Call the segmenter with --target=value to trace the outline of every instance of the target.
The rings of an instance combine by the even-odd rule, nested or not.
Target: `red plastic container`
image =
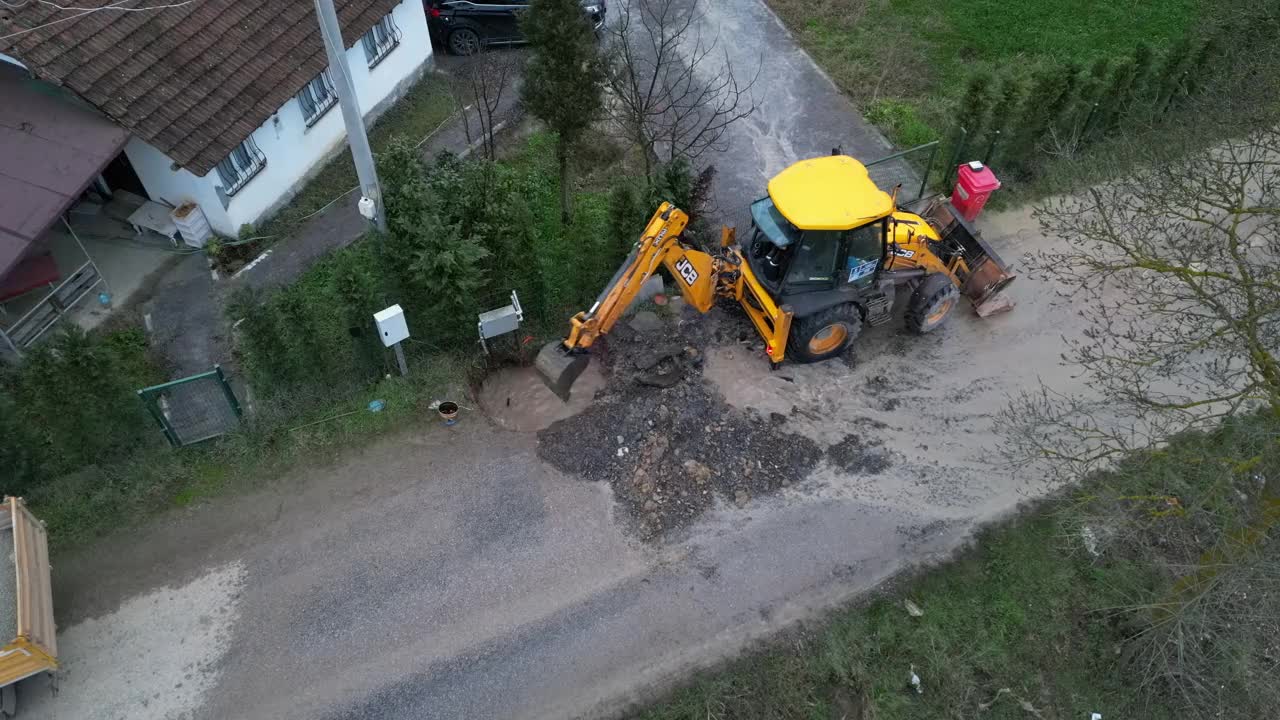
[[[979,215],[993,192],[1000,188],[1001,184],[992,171],[980,162],[976,161],[959,166],[957,179],[951,199],[952,204],[964,219],[971,222]]]

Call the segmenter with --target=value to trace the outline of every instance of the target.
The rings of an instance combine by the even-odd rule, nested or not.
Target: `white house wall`
[[[211,225],[218,231],[232,236],[236,234],[224,209],[214,186],[205,178],[198,177],[184,169],[174,169],[174,161],[156,148],[134,136],[130,138],[124,149],[125,154],[148,194],[154,200],[161,201],[175,207],[187,201],[194,201],[205,213]]]
[[[149,195],[174,205],[189,199],[199,204],[215,231],[234,238],[243,224],[255,224],[287,202],[340,149],[345,148],[345,129],[340,108],[335,105],[309,128],[296,97],[286,103],[252,135],[266,160],[264,168],[230,198],[221,193],[222,183],[216,169],[200,178],[183,169],[171,170],[172,161],[156,149],[134,138],[125,150]],[[346,53],[353,82],[367,125],[410,88],[428,66],[432,51],[422,0],[405,0],[392,11],[393,20],[401,35],[399,44],[374,67],[369,69],[361,42],[357,41]]]

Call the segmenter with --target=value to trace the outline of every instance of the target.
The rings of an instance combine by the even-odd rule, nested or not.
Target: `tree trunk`
[[[560,198],[563,223],[567,225],[572,221],[572,206],[571,202],[572,196],[570,184],[569,156],[567,143],[562,139],[557,142],[557,158],[559,166],[560,184]]]

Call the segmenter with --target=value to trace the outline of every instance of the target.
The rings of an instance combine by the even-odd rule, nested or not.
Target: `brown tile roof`
[[[0,6],[0,51],[17,58],[42,80],[63,85],[197,175],[204,175],[328,64],[310,0],[196,0],[174,7],[134,12],[106,9],[92,12],[61,10],[42,0],[31,0],[17,9],[14,1]],[[401,0],[335,0],[346,46],[350,47]],[[58,5],[81,8],[115,5],[131,8],[175,4],[181,0],[57,0]],[[5,38],[10,35],[48,24],[40,29]]]

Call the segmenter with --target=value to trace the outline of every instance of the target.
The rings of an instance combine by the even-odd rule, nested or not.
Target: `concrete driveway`
[[[177,684],[208,682],[188,709],[196,718],[294,719],[549,718],[604,715],[788,625],[857,595],[908,566],[947,555],[976,528],[1042,489],[985,464],[992,414],[1008,391],[1035,383],[1037,372],[1052,372],[1071,318],[1043,321],[1056,312],[1036,285],[1022,280],[1012,289],[1022,308],[984,323],[965,314],[936,336],[915,340],[886,327],[868,335],[857,367],[834,362],[770,376],[762,359],[733,344],[709,352],[705,378],[732,404],[768,411],[801,410],[792,429],[828,446],[856,434],[887,449],[894,463],[876,476],[822,464],[810,480],[783,493],[715,511],[679,536],[657,544],[640,544],[619,527],[610,488],[564,475],[539,460],[535,435],[498,430],[474,414],[452,429],[426,424],[330,465],[263,480],[263,490],[177,513],[135,533],[115,537],[57,563],[56,588],[62,628],[111,624],[119,610],[163,585],[174,599],[214,571],[220,574],[221,614],[201,624],[228,628]],[[889,148],[805,56],[759,0],[724,0],[708,16],[741,66],[763,55],[762,111],[735,131],[720,166],[717,196],[724,207],[739,208],[762,192],[765,180],[795,158],[827,152],[836,143],[861,156],[883,154]],[[989,239],[1009,258],[1042,244],[1028,215],[1014,213],[989,221]],[[137,716],[125,709],[152,696],[148,678],[135,678],[130,696],[114,696],[99,717]],[[104,647],[64,647],[64,653],[81,658]],[[72,673],[58,700],[75,691]]]

